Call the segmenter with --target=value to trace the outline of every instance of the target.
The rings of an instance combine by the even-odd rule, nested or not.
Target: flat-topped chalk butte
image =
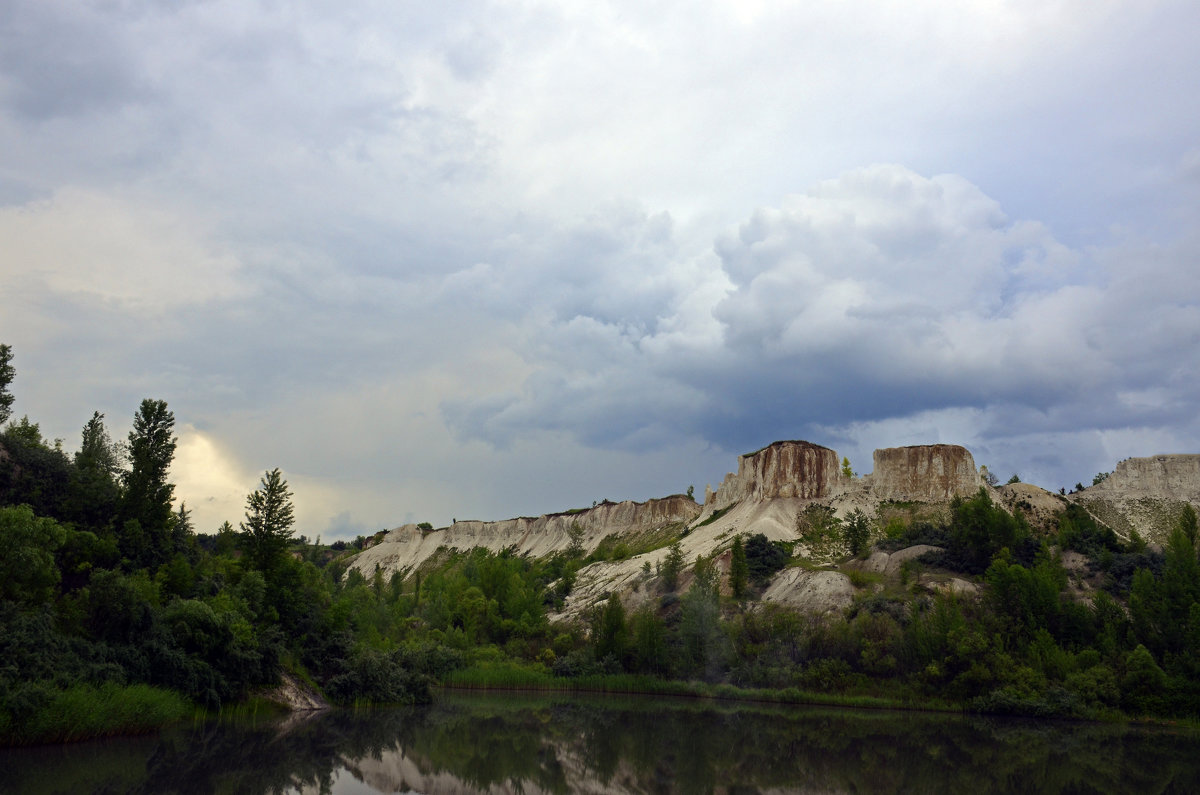
[[[865,480],[874,497],[879,500],[947,501],[956,496],[966,497],[975,493],[984,483],[969,451],[960,445],[934,444],[880,449],[873,452],[874,471]]]

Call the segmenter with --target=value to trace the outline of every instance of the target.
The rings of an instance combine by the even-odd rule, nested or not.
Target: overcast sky
[[[93,410],[123,437],[142,397],[166,399],[181,437],[172,475],[201,532],[243,517],[245,496],[265,469],[281,467],[296,493],[300,533],[330,540],[415,521],[504,518],[715,486],[742,453],[779,439],[806,439],[833,447],[865,475],[875,447],[938,442],[966,444],[978,463],[1057,491],[1131,456],[1200,451],[1200,10],[1194,0],[677,2],[252,2],[248,0],[6,0],[0,4],[0,341],[14,346],[16,406],[73,451]]]

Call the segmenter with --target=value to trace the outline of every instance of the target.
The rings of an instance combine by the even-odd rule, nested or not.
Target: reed
[[[193,713],[193,705],[177,693],[143,684],[124,686],[111,683],[98,686],[78,684],[53,692],[19,724],[11,722],[0,736],[0,743],[16,745],[55,742],[70,742],[93,738],[150,732],[186,718]]]
[[[557,677],[543,671],[526,668],[512,663],[500,663],[475,666],[453,672],[444,679],[443,687],[459,690],[517,690],[672,696],[785,704],[812,705],[877,709],[897,709],[946,712],[961,712],[961,706],[937,700],[855,694],[844,694],[801,690],[797,688],[775,689],[743,688],[734,685],[663,679],[651,676],[630,674],[604,674],[573,677]]]

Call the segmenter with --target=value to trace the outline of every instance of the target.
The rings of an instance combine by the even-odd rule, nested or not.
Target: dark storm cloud
[[[1167,248],[1134,246],[1084,253],[1067,250],[1039,225],[1012,221],[977,188],[955,177],[924,178],[902,168],[876,166],[822,184],[777,209],[764,210],[716,244],[720,265],[733,288],[709,308],[724,333],[694,355],[653,346],[657,328],[635,328],[589,314],[568,303],[537,339],[553,339],[553,357],[529,356],[541,365],[519,394],[447,404],[446,416],[461,432],[498,442],[540,426],[569,430],[588,445],[628,447],[653,444],[670,435],[697,436],[734,451],[795,433],[953,409],[985,410],[980,439],[1023,433],[1057,433],[1085,427],[1100,430],[1185,424],[1200,380],[1200,276],[1186,264],[1198,251],[1193,241]],[[589,293],[600,294],[603,279],[593,274]],[[678,297],[662,304],[661,316],[669,315]]]
[[[75,4],[14,0],[0,9],[0,72],[6,85],[0,96],[18,114],[35,121],[65,116],[80,116],[112,109],[127,103],[145,100],[152,94],[152,88],[139,69],[132,41],[115,34],[99,15]]]
[[[316,529],[345,534],[384,520],[561,508],[600,496],[652,496],[718,477],[735,454],[779,438],[807,437],[844,447],[862,470],[873,446],[941,440],[971,444],[990,465],[1089,476],[1117,456],[1200,447],[1196,408],[1200,114],[1195,3],[1024,4],[614,3],[175,2],[14,0],[0,5],[0,335],[18,351],[18,403],[53,434],[73,437],[94,408],[126,418],[143,396],[165,397],[198,432],[189,437],[192,470],[222,473],[232,520],[261,466],[281,465],[307,483]]]

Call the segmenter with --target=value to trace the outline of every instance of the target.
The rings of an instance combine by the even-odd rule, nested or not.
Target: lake
[[[1022,720],[896,711],[789,707],[700,700],[562,695],[444,693],[429,707],[337,711],[279,719],[200,723],[149,736],[30,749],[0,750],[0,791],[26,793],[138,792],[155,793],[510,793],[748,793],[769,791],[810,793],[1017,792],[1076,793],[1200,793],[1200,738],[1193,732],[1165,728]]]

